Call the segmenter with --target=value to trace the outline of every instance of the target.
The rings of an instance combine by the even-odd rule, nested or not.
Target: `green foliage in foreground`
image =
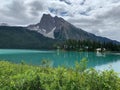
[[[116,73],[112,70],[107,70],[100,72],[97,71],[93,69],[86,70],[86,65],[84,65],[84,61],[83,61],[79,63],[77,61],[75,68],[73,68],[75,69],[62,67],[54,68],[47,66],[47,68],[44,64],[44,66],[33,66],[22,64],[24,63],[18,64],[14,64],[9,62],[1,61],[0,62],[0,90],[120,90],[120,79]]]

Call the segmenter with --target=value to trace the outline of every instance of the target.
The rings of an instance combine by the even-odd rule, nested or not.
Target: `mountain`
[[[23,27],[14,27],[4,26],[0,26],[0,48],[14,48],[19,49],[17,48],[26,49],[51,49],[55,48],[53,47],[54,45],[57,41],[50,38],[45,37],[41,34],[36,32],[37,31],[31,31]]]
[[[0,23],[0,26],[10,26],[6,23]]]
[[[80,41],[86,40],[100,42],[108,42],[119,43],[119,42],[108,39],[108,38],[97,36],[91,33],[85,31],[79,28],[77,28],[73,25],[70,23],[66,21],[62,18],[58,17],[57,16],[53,17],[49,14],[43,14],[43,15],[39,23],[32,25],[30,25],[27,27],[30,31],[31,30],[35,31],[45,36],[46,37],[47,37],[59,40],[69,40],[67,39],[82,40]]]
[[[68,39],[85,41],[90,40],[88,41],[93,41],[102,43],[105,42],[105,43],[110,42],[111,44],[111,42],[116,44],[120,44],[119,42],[108,39],[108,38],[97,36],[91,33],[89,33],[79,28],[77,28],[73,25],[66,21],[62,18],[58,17],[57,16],[53,17],[49,14],[44,14],[41,19],[39,23],[32,25],[30,25],[26,27],[8,26],[7,27],[4,23],[1,27],[0,25],[0,48],[7,48],[30,49],[53,49],[55,48],[57,44],[62,45],[63,45],[64,41],[68,40]]]

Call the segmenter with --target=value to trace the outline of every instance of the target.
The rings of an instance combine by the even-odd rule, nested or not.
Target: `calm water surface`
[[[103,53],[89,52],[73,52],[57,51],[45,51],[29,50],[22,50],[4,49],[0,49],[0,60],[8,61],[16,63],[21,63],[21,61],[23,61],[28,64],[36,65],[40,65],[41,61],[45,59],[50,61],[53,67],[54,66],[59,66],[63,65],[71,67],[72,66],[73,68],[75,61],[80,61],[81,59],[86,57],[88,60],[88,67],[93,67],[97,69],[98,70],[110,69],[111,68],[118,72],[120,72],[120,53],[105,53],[101,54]]]

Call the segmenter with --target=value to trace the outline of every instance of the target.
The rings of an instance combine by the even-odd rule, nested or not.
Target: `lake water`
[[[44,60],[50,60],[51,63],[54,67],[63,65],[66,66],[73,67],[75,62],[78,61],[79,61],[83,58],[87,58],[88,60],[88,67],[92,67],[97,69],[98,70],[102,70],[111,68],[115,70],[116,72],[120,72],[120,53],[104,53],[88,52],[74,52],[58,51],[45,51],[29,50],[19,50],[15,49],[17,50],[9,49],[0,49],[0,60],[8,61],[16,63],[21,63],[21,61],[23,61],[27,64],[34,65],[40,65],[41,61]]]

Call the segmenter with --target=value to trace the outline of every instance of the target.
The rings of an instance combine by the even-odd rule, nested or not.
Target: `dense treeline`
[[[101,44],[101,42],[87,41],[83,41],[77,40],[79,41],[73,40],[67,40],[62,47],[63,49],[68,50],[77,50],[81,51],[79,50],[85,51],[83,50],[90,51],[94,51],[98,48],[101,48],[102,50],[106,49],[104,50],[111,51],[120,51],[120,44],[116,44],[112,42],[106,42],[108,43],[102,42]]]
[[[0,90],[120,90],[120,78],[117,73],[116,74],[113,70],[97,71],[93,69],[87,69],[86,71],[86,65],[85,60],[83,60],[79,63],[77,62],[74,69],[72,68],[68,68],[62,67],[54,68],[50,67],[44,63],[43,64],[42,66],[34,66],[26,65],[23,63],[19,64],[15,64],[8,62],[0,61]]]
[[[118,45],[118,41],[116,45],[114,41],[109,42],[110,40],[105,41],[108,43],[103,43],[91,41],[90,40],[86,41],[82,41],[70,40],[65,41],[63,40],[53,39],[46,37],[45,38],[42,34],[35,32],[37,31],[31,31],[23,27],[12,27],[4,26],[0,26],[0,48],[5,48],[26,49],[56,49],[57,46],[61,46],[61,48],[63,48],[67,50],[84,50],[93,51],[97,48],[105,48],[110,51],[120,51],[120,45]],[[105,39],[101,40],[104,41],[104,40]]]
[[[12,27],[0,26],[0,48],[4,48],[7,49],[5,48],[20,49],[54,49],[55,47],[54,48],[55,43],[59,42],[58,41],[58,40],[51,39],[47,37],[45,37],[41,34],[36,32],[37,31],[31,31],[23,27]]]

